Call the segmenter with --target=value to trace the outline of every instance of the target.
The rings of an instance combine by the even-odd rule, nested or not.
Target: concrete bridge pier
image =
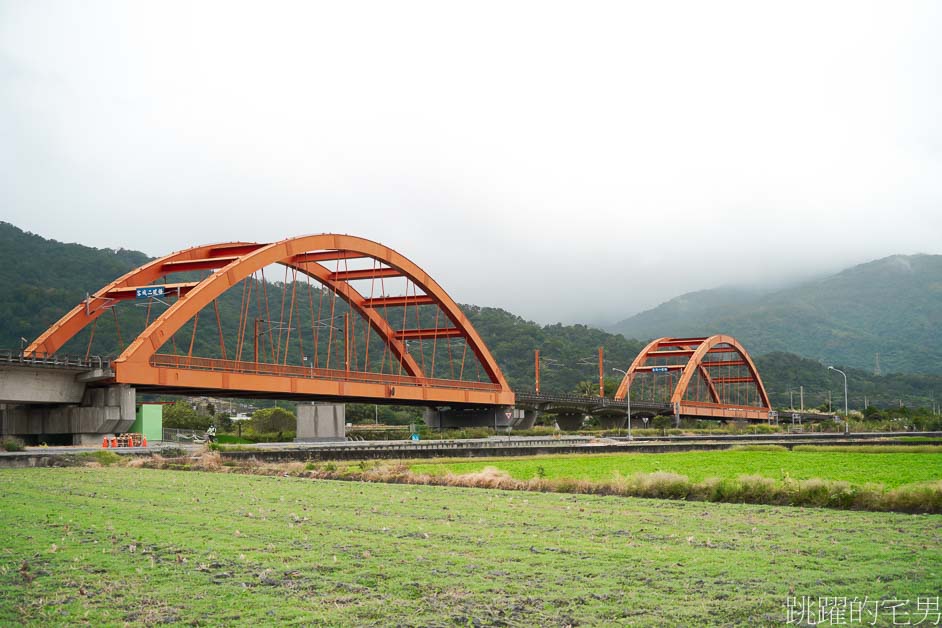
[[[560,430],[569,431],[574,431],[582,428],[586,415],[584,412],[558,412],[556,418],[557,424]]]
[[[299,403],[297,407],[297,424],[295,442],[309,442],[342,441],[346,440],[345,404],[339,403]]]
[[[112,385],[104,387],[86,388],[79,404],[45,404],[37,403],[0,405],[0,434],[21,437],[28,441],[43,442],[71,437],[71,445],[100,445],[103,436],[127,431],[135,421],[136,411],[136,398],[135,389],[127,385]]]
[[[601,414],[596,416],[602,429],[620,429],[624,428],[627,422],[627,414],[620,415],[606,414]]]
[[[514,418],[513,429],[520,430],[531,430],[540,414],[540,409],[524,409],[518,408],[514,410]]]

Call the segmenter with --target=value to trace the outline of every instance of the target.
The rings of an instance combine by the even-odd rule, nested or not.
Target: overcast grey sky
[[[97,246],[134,248],[155,255],[205,242],[236,239],[266,241],[305,233],[344,232],[380,240],[422,265],[460,302],[499,306],[542,322],[616,320],[686,291],[726,284],[788,280],[895,253],[942,253],[942,3],[936,2],[392,2],[60,2],[0,0],[0,218],[47,237]]]

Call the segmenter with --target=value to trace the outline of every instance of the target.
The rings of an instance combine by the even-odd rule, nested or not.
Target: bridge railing
[[[254,375],[265,375],[283,377],[308,378],[401,386],[433,387],[490,391],[500,391],[500,385],[489,382],[481,382],[435,378],[422,378],[406,375],[396,375],[339,369],[328,369],[311,367],[282,365],[255,362],[192,357],[167,354],[157,354],[151,357],[151,365],[160,368],[173,368]]]
[[[40,353],[25,355],[22,351],[6,350],[0,350],[0,363],[41,367],[98,369],[107,367],[110,363],[107,359],[97,355],[93,356],[82,356],[63,354],[44,354]]]
[[[623,401],[616,401],[610,398],[601,398],[597,396],[590,396],[574,394],[560,393],[538,393],[530,391],[514,391],[518,401],[569,403],[581,405],[613,405],[622,406],[627,404]]]

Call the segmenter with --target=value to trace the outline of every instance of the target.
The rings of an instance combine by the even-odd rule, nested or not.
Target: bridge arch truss
[[[190,248],[156,259],[129,272],[89,296],[38,337],[24,352],[27,356],[53,355],[84,331],[90,352],[98,319],[121,302],[147,300],[147,317],[142,331],[116,350],[111,365],[114,381],[148,389],[184,392],[223,391],[238,394],[305,398],[313,396],[346,400],[387,399],[391,402],[512,405],[515,396],[492,355],[458,305],[432,277],[403,255],[374,241],[348,235],[322,234],[291,238],[272,243],[229,242]],[[259,335],[260,294],[271,285],[265,281],[265,268],[284,266],[280,312],[272,314],[266,291],[267,322]],[[225,339],[218,301],[228,292],[233,300],[241,293],[237,329]],[[201,338],[207,334],[207,317],[218,327],[219,348],[207,357],[193,354],[202,312]],[[159,293],[163,310],[152,319],[150,293]],[[253,322],[248,309],[254,297],[259,304]],[[177,350],[177,337],[184,346],[192,328],[188,351]],[[339,324],[338,299],[348,317]],[[330,360],[342,338],[341,358]],[[442,374],[446,346],[450,369]],[[327,344],[327,355],[318,357],[318,347]],[[321,312],[326,293],[329,309]],[[453,353],[451,340],[462,344]],[[361,333],[359,344],[350,334]],[[302,314],[309,300],[310,314]]]
[[[770,420],[771,405],[757,368],[745,348],[733,337],[726,335],[714,335],[707,337],[683,338],[664,337],[653,340],[634,359],[616,391],[615,399],[622,400],[627,397],[630,389],[632,399],[669,403],[675,415],[704,418],[755,420]]]

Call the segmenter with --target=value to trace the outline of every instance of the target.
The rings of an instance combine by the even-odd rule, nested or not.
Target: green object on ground
[[[127,432],[134,433],[142,433],[149,443],[155,443],[163,439],[163,429],[162,420],[163,404],[155,404],[143,403],[138,406],[135,421]]]
[[[229,434],[218,434],[217,437],[217,442],[221,444],[251,444],[253,441],[233,435]]]

